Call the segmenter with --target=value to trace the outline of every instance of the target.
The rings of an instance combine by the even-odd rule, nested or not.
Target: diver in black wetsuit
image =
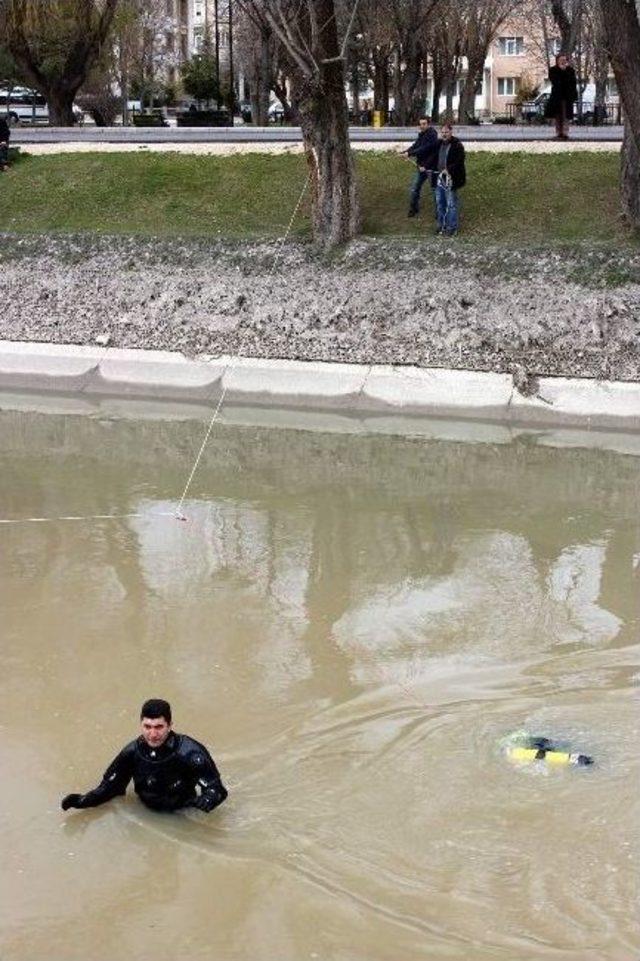
[[[133,778],[135,791],[146,806],[158,811],[172,811],[191,806],[206,812],[211,811],[226,799],[228,793],[222,783],[215,763],[204,746],[188,736],[174,732],[171,728],[171,708],[167,701],[157,699],[145,701],[141,711],[141,735],[124,747],[108,768],[98,786],[85,794],[69,794],[61,802],[62,809],[95,807],[125,793],[129,781]]]

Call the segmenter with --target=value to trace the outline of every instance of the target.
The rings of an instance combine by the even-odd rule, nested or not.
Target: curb
[[[449,369],[361,365],[318,362],[202,356],[191,359],[174,352],[27,342],[0,341],[0,389],[15,392],[38,392],[214,405],[225,389],[225,406],[293,408],[353,415],[403,415],[452,418],[537,427],[596,428],[640,432],[640,383],[612,382],[566,378],[539,378],[534,396],[525,396],[516,389],[511,374]]]

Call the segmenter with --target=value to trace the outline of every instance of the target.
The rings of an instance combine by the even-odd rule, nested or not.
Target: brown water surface
[[[0,524],[1,683],[3,780],[0,794],[2,961],[248,961],[326,959],[349,961],[632,961],[640,952],[637,917],[638,817],[638,637],[640,625],[640,460],[605,451],[551,449],[525,436],[507,444],[457,443],[413,438],[216,427],[180,522],[170,517],[202,437],[203,422],[34,413],[12,409],[6,398],[0,418],[0,519],[131,512],[129,519]],[[93,811],[61,813],[60,796],[94,786],[112,755],[136,733],[136,711],[146,696],[164,696],[173,703],[176,726],[209,744],[230,790],[230,800],[213,814],[154,815],[130,795]],[[503,739],[517,728],[559,739],[597,758],[592,769],[513,768],[501,751]]]

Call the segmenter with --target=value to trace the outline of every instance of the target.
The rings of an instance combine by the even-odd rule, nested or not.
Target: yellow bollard
[[[384,112],[379,110],[373,110],[373,127],[377,129],[381,128],[384,124]]]

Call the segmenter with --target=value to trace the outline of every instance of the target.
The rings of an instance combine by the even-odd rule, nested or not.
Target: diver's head
[[[150,747],[156,748],[162,745],[167,738],[171,730],[171,723],[172,719],[170,706],[168,702],[161,699],[149,699],[142,705],[140,717],[142,737]]]

